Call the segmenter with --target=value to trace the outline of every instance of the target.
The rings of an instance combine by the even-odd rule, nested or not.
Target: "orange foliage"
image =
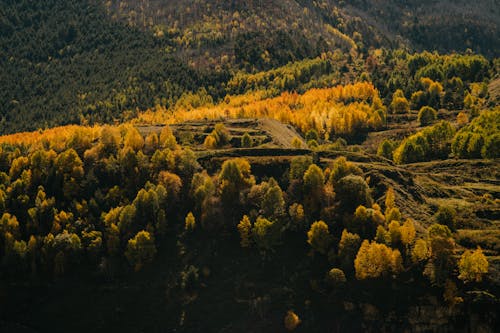
[[[100,126],[89,127],[85,127],[77,125],[69,125],[67,126],[56,127],[50,129],[31,132],[25,132],[13,134],[12,135],[0,136],[0,144],[20,145],[21,144],[34,146],[39,145],[48,145],[44,148],[51,148],[57,151],[65,150],[66,144],[75,132],[82,131],[91,138],[96,138],[100,132]]]
[[[215,106],[202,107],[192,110],[178,109],[174,113],[160,107],[154,110],[149,110],[143,113],[134,121],[138,123],[164,123],[168,124],[193,120],[228,118],[272,118],[285,123],[291,124],[299,129],[304,133],[311,129],[315,129],[319,134],[351,134],[360,129],[375,128],[382,126],[382,118],[371,105],[374,99],[379,100],[379,93],[372,84],[363,82],[349,85],[323,89],[312,89],[301,95],[296,93],[286,92],[277,97],[271,98],[265,98],[257,93],[246,96],[229,96],[221,103]]]

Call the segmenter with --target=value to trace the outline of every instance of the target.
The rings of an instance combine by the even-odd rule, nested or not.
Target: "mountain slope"
[[[495,1],[480,0],[473,3],[462,1],[439,1],[357,0],[348,2],[328,0],[319,1],[299,0],[272,1],[253,0],[249,1],[187,0],[171,3],[159,0],[133,0],[117,1],[106,1],[109,13],[115,18],[122,19],[134,26],[152,29],[157,32],[170,34],[176,43],[178,53],[189,56],[202,65],[209,63],[220,64],[227,60],[226,55],[236,63],[264,67],[267,55],[269,63],[283,65],[286,61],[326,50],[358,48],[406,46],[413,49],[437,50],[443,52],[472,50],[489,55],[499,55],[500,12]],[[248,59],[248,52],[242,55],[240,51],[242,37],[259,52],[254,59]],[[273,54],[273,45],[290,53]],[[297,40],[301,47],[296,49]],[[257,33],[258,37],[249,33]]]
[[[0,3],[0,84],[0,134],[24,130],[33,130],[42,127],[85,121],[109,122],[127,117],[123,110],[148,107],[160,102],[170,104],[186,90],[194,90],[202,84],[209,86],[207,77],[194,71],[164,51],[169,44],[169,40],[159,41],[149,34],[108,19],[103,7],[89,1],[42,0],[35,3],[31,1],[4,1]]]

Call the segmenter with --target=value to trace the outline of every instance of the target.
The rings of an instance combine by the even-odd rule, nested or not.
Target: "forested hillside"
[[[159,0],[108,1],[106,5],[114,17],[121,18],[131,25],[147,29],[153,29],[156,33],[169,34],[173,37],[178,50],[192,61],[200,61],[205,66],[207,61],[217,63],[232,61],[241,65],[260,67],[274,65],[323,51],[336,49],[365,51],[371,47],[406,47],[416,50],[435,50],[443,52],[464,51],[468,48],[490,56],[498,56],[500,13],[497,2],[491,0],[469,1],[379,1],[375,0],[345,1],[326,0],[316,1],[303,0],[269,1],[256,0],[244,1],[221,1],[213,0],[168,2]],[[254,52],[241,52],[241,46],[251,47]]]
[[[78,1],[44,0],[36,2],[7,0],[0,3],[0,59],[1,63],[0,132],[5,133],[42,128],[71,123],[88,124],[126,120],[134,117],[137,111],[156,106],[173,107],[182,93],[203,91],[208,98],[218,102],[227,94],[243,93],[240,85],[235,92],[234,85],[241,76],[256,74],[260,71],[272,71],[265,81],[274,82],[273,68],[289,65],[294,77],[296,71],[290,63],[328,57],[330,64],[314,65],[310,74],[302,73],[300,79],[304,84],[317,75],[330,75],[320,86],[331,86],[340,83],[354,83],[364,71],[378,75],[380,57],[373,63],[373,47],[437,50],[442,52],[471,50],[489,56],[498,56],[498,9],[493,2],[479,1],[472,6],[464,2],[401,3],[397,1],[340,2],[326,1],[179,1],[173,2],[151,1]],[[385,71],[398,71],[405,56],[384,52]],[[293,90],[298,87],[288,75],[280,90]],[[445,10],[454,14],[444,19],[433,16]],[[377,85],[385,99],[392,91],[386,91]]]
[[[1,69],[0,80],[0,133],[51,127],[57,125],[73,123],[111,122],[131,118],[136,108],[145,108],[160,102],[164,105],[171,105],[184,91],[194,90],[203,85],[214,95],[219,95],[211,84],[214,78],[192,69],[163,50],[170,45],[171,41],[155,39],[152,35],[110,20],[102,7],[91,1],[74,1],[45,0],[34,3],[30,1],[1,1],[0,6],[0,65]]]
[[[499,8],[496,0],[461,1],[205,0],[160,1],[156,0],[5,0],[0,3],[0,332],[277,332],[496,332],[500,324],[500,85]]]

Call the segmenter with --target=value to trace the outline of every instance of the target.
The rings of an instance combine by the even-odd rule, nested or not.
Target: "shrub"
[[[242,136],[241,141],[241,147],[245,148],[249,148],[253,146],[253,141],[251,137],[248,133],[246,133]]]
[[[431,107],[427,106],[423,106],[420,110],[418,114],[418,120],[421,126],[425,126],[429,125],[434,122],[437,118],[437,113],[435,109]]]
[[[346,281],[346,278],[344,273],[341,269],[337,268],[332,268],[331,270],[327,272],[325,280],[331,287],[335,288],[339,288],[343,287]]]
[[[385,139],[387,140],[385,140],[379,144],[377,151],[377,155],[388,159],[391,160],[393,159],[393,153],[396,147],[396,143],[394,141]]]
[[[447,226],[452,231],[456,229],[456,210],[449,206],[440,206],[438,210],[434,216],[436,223]]]

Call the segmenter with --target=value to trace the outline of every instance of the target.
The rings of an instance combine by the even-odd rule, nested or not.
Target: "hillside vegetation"
[[[446,53],[454,50],[464,52],[468,49],[492,57],[498,49],[498,9],[486,1],[480,1],[469,11],[469,5],[461,2],[448,5],[450,10],[460,12],[466,7],[468,14],[446,16],[458,22],[456,26],[442,20],[429,19],[441,5],[424,3],[403,5],[396,1],[378,2],[352,2],[348,5],[335,2],[281,1],[180,1],[175,2],[141,1],[78,1],[44,0],[34,5],[29,1],[5,1],[0,4],[1,19],[0,54],[1,67],[0,118],[0,133],[10,133],[69,124],[110,123],[132,119],[141,111],[158,106],[173,108],[183,94],[204,95],[203,100],[219,102],[228,94],[241,94],[254,89],[266,89],[274,96],[284,91],[298,91],[302,93],[311,88],[353,83],[361,79],[373,82],[385,101],[399,88],[408,94],[422,76],[443,82],[456,76],[465,79],[459,72],[471,65],[475,68],[465,80],[476,82],[492,79],[487,71],[498,63],[479,56],[474,63],[464,63],[461,55],[446,56],[428,53],[411,60],[414,50],[436,50]],[[433,44],[413,48],[412,35],[423,35]],[[415,76],[416,82],[406,82],[407,78]],[[433,22],[429,27],[418,20]],[[451,30],[440,31],[435,24]],[[395,47],[401,47],[408,51],[395,51]],[[449,46],[440,39],[450,39]]]
[[[0,332],[363,332],[390,331],[413,332],[495,332],[500,325],[500,137],[498,11],[494,1],[336,1],[229,1],[195,0],[186,1],[8,0],[0,3],[0,320]]]

